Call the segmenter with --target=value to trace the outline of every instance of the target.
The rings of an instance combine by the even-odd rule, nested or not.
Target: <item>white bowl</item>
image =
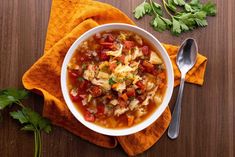
[[[131,134],[135,133],[144,129],[150,125],[159,118],[166,108],[167,107],[172,95],[174,83],[174,79],[173,68],[169,57],[165,49],[162,45],[153,35],[146,31],[136,26],[125,24],[117,23],[113,23],[111,24],[107,24],[96,27],[88,31],[79,37],[73,44],[68,51],[66,55],[62,66],[61,77],[61,82],[62,92],[66,103],[68,107],[71,112],[76,118],[79,121],[84,125],[90,129],[96,132],[107,135],[114,136],[122,136]],[[102,127],[90,122],[85,121],[83,116],[77,109],[70,98],[69,93],[67,86],[67,66],[77,47],[84,41],[95,34],[95,33],[100,32],[106,31],[109,30],[125,30],[134,32],[138,34],[148,40],[158,50],[162,57],[166,66],[167,72],[167,87],[165,95],[161,105],[145,120],[142,122],[129,128],[119,129],[114,129],[106,128]]]

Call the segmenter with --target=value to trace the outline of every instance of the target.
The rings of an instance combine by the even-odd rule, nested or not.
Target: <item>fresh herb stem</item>
[[[173,16],[170,12],[167,6],[167,4],[165,0],[162,0],[162,1],[164,8],[169,16],[172,18],[173,18]]]
[[[150,6],[153,8],[154,8],[153,3],[153,2],[154,1],[150,0]],[[152,9],[155,15],[158,16],[157,12],[154,10],[155,9]]]
[[[21,107],[24,108],[26,107],[21,103],[22,102],[18,100],[16,103],[17,104]]]
[[[39,150],[38,157],[41,157],[42,148],[41,135],[40,131],[37,129],[38,135],[38,140]]]
[[[34,131],[34,157],[38,157],[38,138],[37,133],[38,132]]]

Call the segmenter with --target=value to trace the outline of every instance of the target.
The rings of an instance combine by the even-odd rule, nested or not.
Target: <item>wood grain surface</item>
[[[205,28],[201,28],[194,31],[186,33],[178,37],[172,36],[169,32],[159,33],[153,31],[149,24],[150,16],[139,21],[135,21],[137,25],[147,30],[155,35],[161,42],[175,44],[180,44],[187,37],[192,37],[197,40],[200,52],[204,55],[208,57],[208,64],[206,72],[204,87],[186,84],[183,100],[181,127],[180,135],[178,139],[173,141],[169,139],[166,134],[151,149],[138,156],[179,157],[234,157],[235,143],[235,109],[234,105],[235,89],[235,52],[235,0],[213,0],[217,5],[218,13],[216,17],[208,18],[209,26]],[[8,87],[22,87],[21,78],[23,74],[43,53],[45,38],[50,11],[51,0],[0,0],[0,89]],[[43,133],[43,156],[48,157],[73,157],[77,156],[88,157],[94,156],[101,157],[116,157],[127,156],[119,145],[116,149],[103,149],[87,142],[79,138],[59,127],[53,127],[53,132],[48,135]],[[33,134],[20,131],[20,125],[15,121],[10,118],[8,113],[11,109],[7,109],[2,112],[3,120],[0,124],[0,157],[29,157],[33,156],[34,150],[34,141]],[[133,20],[132,10],[143,0],[127,0],[123,1],[113,0],[99,0],[115,6],[124,12]],[[41,112],[42,110],[43,99],[39,96],[32,94],[26,103],[33,107],[36,111]],[[175,102],[178,89],[175,89],[173,97],[171,102]]]

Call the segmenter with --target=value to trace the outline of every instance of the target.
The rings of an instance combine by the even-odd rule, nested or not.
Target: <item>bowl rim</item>
[[[62,65],[61,74],[61,88],[62,92],[65,102],[68,107],[70,111],[77,120],[90,129],[94,131],[105,135],[114,136],[122,136],[132,134],[140,131],[146,128],[157,120],[162,114],[168,105],[170,101],[173,92],[174,84],[174,74],[172,64],[169,56],[167,52],[161,43],[151,34],[145,30],[137,26],[127,24],[119,23],[113,23],[109,24],[100,25],[89,30],[83,34],[78,38],[75,41],[69,49],[65,57]],[[95,124],[90,122],[85,121],[83,115],[78,110],[73,103],[70,98],[69,93],[67,86],[67,65],[71,59],[76,49],[80,44],[82,42],[86,40],[90,37],[96,33],[106,31],[108,30],[124,30],[131,31],[138,34],[143,37],[147,40],[158,50],[162,57],[166,66],[167,72],[167,88],[161,105],[147,118],[143,121],[129,128],[117,129],[106,128]]]

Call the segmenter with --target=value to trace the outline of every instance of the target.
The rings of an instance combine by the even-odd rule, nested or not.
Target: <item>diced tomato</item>
[[[104,61],[109,60],[110,57],[107,55],[105,50],[103,50],[102,52],[101,50],[100,56],[100,60]]]
[[[70,92],[70,97],[74,103],[75,102],[76,102],[81,99],[77,90],[78,89],[72,89]]]
[[[95,117],[94,114],[93,114],[88,111],[86,111],[86,113],[84,115],[84,119],[89,122],[94,122],[95,121]]]
[[[77,72],[73,70],[68,70],[69,77],[72,79],[77,79],[79,76]]]
[[[135,89],[133,88],[127,88],[127,93],[126,91],[127,96],[131,97],[135,96]]]
[[[142,52],[145,56],[149,55],[149,50],[148,46],[143,46],[142,48]]]
[[[159,72],[155,69],[154,69],[151,74],[155,75],[153,76],[158,76]]]
[[[109,48],[110,49],[114,48],[114,43],[110,42],[100,42],[100,46],[101,45],[105,48]]]
[[[125,101],[122,99],[118,99],[118,103],[120,104],[117,104],[121,107],[126,107],[127,105],[126,101]]]
[[[135,84],[143,91],[141,92],[145,91],[146,88],[142,81],[139,81]]]
[[[126,62],[125,61],[125,55],[120,55],[122,56],[115,58],[122,63]]]
[[[146,71],[144,70],[146,69],[142,66],[144,65],[139,64],[139,70],[142,72]]]
[[[79,58],[81,62],[88,61],[90,61],[92,59],[92,55],[87,53],[85,53]]]
[[[152,72],[154,69],[154,65],[145,60],[144,60],[142,64],[147,72]]]
[[[135,45],[136,44],[132,41],[124,41],[124,47],[128,49],[130,49],[134,47]]]
[[[102,89],[98,86],[92,86],[89,91],[90,91],[90,92],[93,97],[97,97],[102,95]]]
[[[117,63],[115,62],[109,64],[109,68],[112,72],[117,66]]]
[[[112,34],[108,34],[107,39],[108,42],[114,42],[114,38]]]
[[[111,42],[100,42],[101,45],[106,46],[112,46],[114,44]]]
[[[96,106],[97,110],[97,114],[100,114],[98,115],[103,114],[104,114],[105,107],[104,104],[99,104]]]

